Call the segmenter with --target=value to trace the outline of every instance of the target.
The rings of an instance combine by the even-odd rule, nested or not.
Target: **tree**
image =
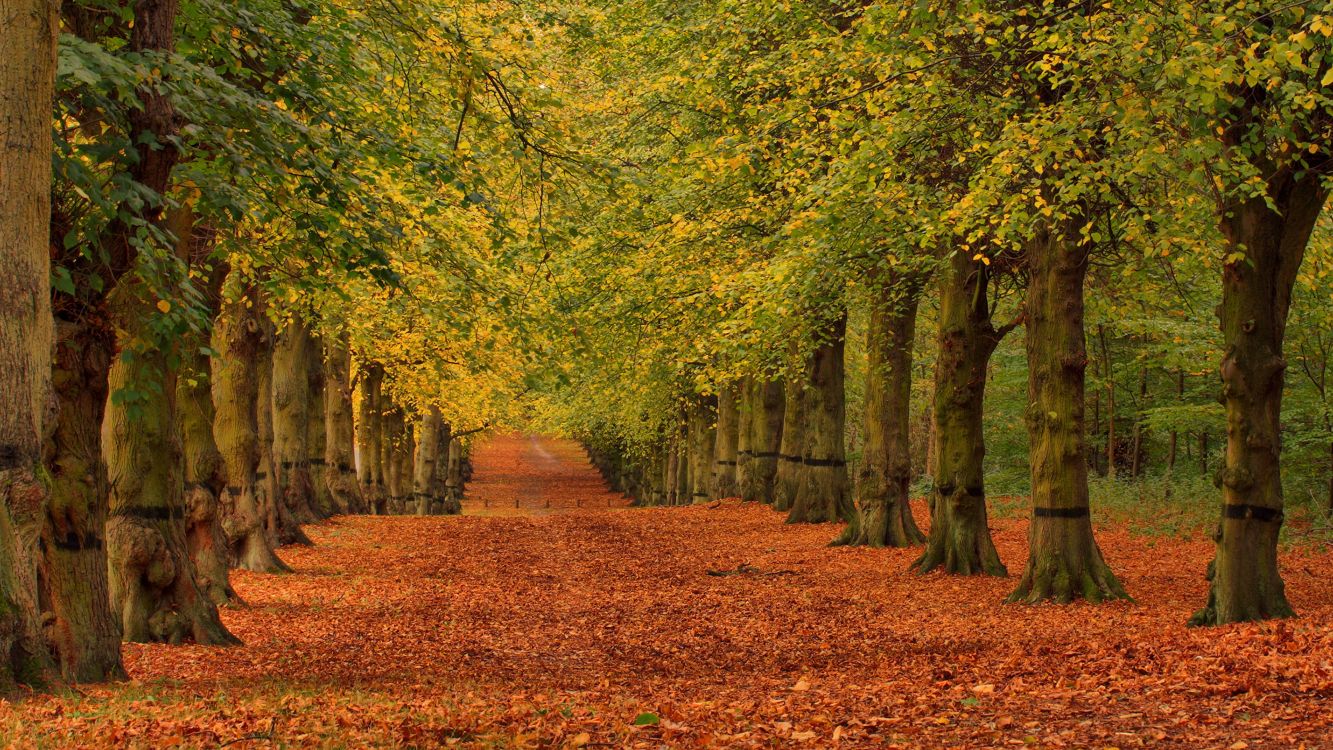
[[[48,429],[47,400],[51,382],[49,363],[53,334],[49,296],[49,232],[51,161],[50,113],[55,77],[58,3],[33,0],[10,5],[0,24],[0,41],[7,52],[0,64],[0,256],[5,260],[0,271],[0,635],[0,688],[9,688],[16,682],[40,684],[50,676],[52,663],[42,637],[37,595],[37,542],[48,494],[39,477],[43,439]],[[81,549],[83,540],[76,536],[68,540]],[[82,677],[77,664],[70,677]]]

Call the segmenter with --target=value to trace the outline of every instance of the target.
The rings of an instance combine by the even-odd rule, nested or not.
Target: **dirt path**
[[[1291,598],[1303,617],[1287,623],[1191,631],[1182,624],[1205,593],[1202,571],[1210,553],[1207,541],[1146,540],[1115,529],[1098,530],[1107,558],[1141,603],[1028,607],[999,605],[1014,581],[905,574],[917,551],[827,548],[834,526],[785,526],[780,515],[757,505],[626,510],[624,499],[606,490],[573,443],[510,436],[494,439],[476,455],[477,474],[462,518],[344,518],[309,528],[318,546],[281,551],[298,572],[283,576],[236,573],[235,586],[251,605],[224,615],[245,645],[235,649],[130,645],[125,649],[133,683],[0,705],[0,737],[15,747],[378,747],[1209,747],[1327,747],[1327,709],[1333,694],[1333,601],[1329,554],[1288,556],[1282,560]],[[1015,569],[1025,554],[1025,523],[996,523],[996,546]],[[775,575],[709,575],[745,563]]]

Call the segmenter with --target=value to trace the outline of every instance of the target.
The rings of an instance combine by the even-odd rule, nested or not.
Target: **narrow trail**
[[[919,551],[828,548],[835,526],[790,526],[767,507],[727,502],[715,507],[626,509],[626,499],[607,490],[576,444],[514,435],[493,438],[479,450],[463,517],[343,517],[308,528],[316,547],[282,549],[294,575],[234,574],[234,585],[250,606],[223,613],[242,647],[126,645],[131,683],[0,704],[0,747],[388,747],[837,747],[841,748],[1036,747],[1328,747],[1323,723],[1333,686],[1333,589],[1329,553],[1302,552],[1283,557],[1289,593],[1302,618],[1287,622],[1192,631],[1183,624],[1206,591],[1202,573],[1212,549],[1208,540],[1144,539],[1117,528],[1097,529],[1108,560],[1140,603],[1025,607],[999,604],[1015,580],[921,576],[904,572]],[[1015,568],[1026,552],[1026,523],[997,520],[994,535],[1002,557]],[[709,575],[745,564],[782,575]],[[659,723],[633,727],[643,713]]]

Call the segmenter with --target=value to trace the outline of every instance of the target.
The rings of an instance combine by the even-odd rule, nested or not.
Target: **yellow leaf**
[[[168,313],[171,309],[171,305],[169,301],[163,300],[159,300],[156,306],[159,311],[163,313]]]

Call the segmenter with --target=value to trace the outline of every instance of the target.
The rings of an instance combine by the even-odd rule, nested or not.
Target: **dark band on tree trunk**
[[[738,465],[736,461],[724,460],[717,460],[716,463],[717,465],[732,466]]]
[[[63,537],[54,539],[55,548],[67,551],[76,551],[102,549],[103,541],[100,537],[93,535],[83,538],[72,532]],[[46,550],[46,543],[44,539],[39,539],[39,545],[41,549]]]
[[[325,466],[326,462],[323,458],[311,458],[306,461],[307,465],[312,466]]]
[[[805,466],[820,467],[840,467],[846,465],[846,461],[842,459],[828,459],[804,458],[800,460]]]
[[[255,472],[255,479],[260,480],[265,479],[267,475],[266,472],[260,471]]]
[[[751,453],[752,457],[758,459],[782,458],[782,454],[774,451],[764,451],[762,452],[755,452]]]
[[[1076,519],[1086,517],[1090,515],[1090,508],[1086,506],[1078,507],[1055,508],[1049,507],[1039,506],[1033,508],[1033,513],[1035,517]]]
[[[1251,519],[1262,522],[1282,521],[1283,511],[1278,509],[1247,504],[1223,504],[1222,516],[1227,519],[1242,520]]]
[[[127,517],[148,520],[160,521],[171,520],[177,516],[170,507],[160,506],[150,507],[132,507],[119,509],[111,513],[112,516]]]
[[[26,462],[24,459],[23,451],[14,445],[0,445],[0,471],[13,469],[22,467]]]
[[[796,456],[784,454],[779,453],[778,456],[781,460],[796,463],[801,463],[803,460],[801,456]]]

